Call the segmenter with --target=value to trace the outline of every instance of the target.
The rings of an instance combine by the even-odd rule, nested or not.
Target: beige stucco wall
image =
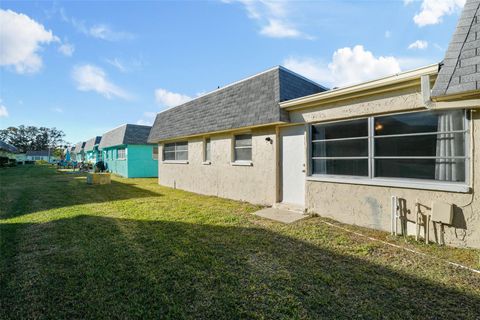
[[[407,209],[411,211],[406,217],[414,222],[415,202],[416,198],[424,205],[431,206],[432,201],[439,200],[451,203],[456,205],[453,225],[445,227],[445,239],[447,244],[457,246],[467,246],[480,248],[480,195],[474,192],[480,188],[480,110],[474,114],[470,123],[471,135],[474,141],[471,145],[474,154],[470,153],[472,160],[470,164],[470,184],[473,191],[469,193],[446,192],[392,187],[360,185],[341,183],[310,181],[306,181],[306,207],[308,211],[346,223],[382,230],[390,231],[391,219],[390,206],[391,196],[398,196],[406,200]],[[420,92],[420,88],[414,88],[391,94],[357,100],[352,103],[337,103],[331,106],[319,108],[311,108],[301,111],[291,112],[291,119],[297,122],[316,122],[394,112],[422,109]],[[414,223],[408,223],[409,232],[414,232]],[[435,241],[435,234],[432,227],[431,239]]]
[[[275,160],[276,136],[274,127],[252,130],[252,166],[235,166],[231,164],[232,158],[232,143],[233,133],[219,134],[210,136],[211,142],[211,165],[203,165],[203,137],[188,139],[188,164],[176,164],[159,161],[159,184],[207,195],[211,195],[265,205],[272,205],[276,200],[276,167]],[[162,156],[162,144],[159,148],[159,155]],[[272,143],[266,141],[267,136],[271,138]]]

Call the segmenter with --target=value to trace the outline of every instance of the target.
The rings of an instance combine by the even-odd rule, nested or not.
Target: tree
[[[65,136],[64,132],[55,128],[51,128],[19,125],[18,127],[9,127],[0,131],[0,140],[1,140],[14,146],[22,153],[33,150],[54,150],[66,143],[63,139]]]

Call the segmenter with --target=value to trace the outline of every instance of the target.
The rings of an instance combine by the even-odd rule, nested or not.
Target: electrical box
[[[446,224],[451,225],[453,221],[453,205],[451,204],[439,201],[434,201],[432,204],[432,212],[431,217],[432,221],[439,222]]]

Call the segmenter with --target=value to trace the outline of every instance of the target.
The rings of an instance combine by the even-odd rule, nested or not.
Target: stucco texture
[[[344,223],[357,225],[381,230],[390,231],[391,219],[390,205],[392,196],[397,196],[406,200],[409,222],[407,228],[410,234],[414,232],[415,204],[417,198],[421,204],[431,207],[432,201],[439,200],[450,203],[455,205],[453,224],[445,227],[445,241],[448,245],[480,248],[480,196],[475,191],[480,189],[480,134],[480,112],[473,112],[470,124],[470,149],[470,180],[471,192],[465,193],[423,190],[408,188],[362,185],[343,183],[312,181],[306,181],[306,207],[309,212],[332,218]],[[400,92],[362,99],[348,104],[339,103],[326,107],[305,109],[304,111],[296,111],[291,113],[291,119],[298,122],[311,122],[341,119],[394,112],[418,110],[424,110],[421,101],[420,88],[415,89],[406,89]],[[431,240],[439,239],[439,234],[431,227]]]
[[[252,166],[232,166],[232,153],[233,133],[221,134],[210,136],[211,142],[211,164],[207,165],[203,164],[203,138],[188,139],[188,164],[167,163],[159,160],[159,184],[166,186],[199,193],[265,205],[272,205],[276,200],[276,158],[275,127],[252,130]],[[162,156],[162,145],[159,145],[159,156]],[[265,140],[270,136],[271,142]]]

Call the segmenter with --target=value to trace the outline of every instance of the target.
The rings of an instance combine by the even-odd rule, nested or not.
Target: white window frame
[[[308,157],[307,166],[307,174],[306,179],[309,181],[316,181],[353,184],[380,186],[397,187],[458,192],[470,192],[471,187],[470,172],[470,137],[471,133],[470,128],[470,120],[468,116],[468,110],[465,109],[463,114],[464,126],[463,130],[450,131],[447,133],[464,133],[464,142],[465,156],[456,156],[452,158],[465,160],[465,182],[452,182],[435,180],[408,178],[400,178],[374,177],[375,167],[375,159],[381,159],[385,158],[398,159],[404,158],[413,159],[429,159],[437,157],[415,157],[411,156],[407,157],[391,157],[375,156],[374,153],[375,130],[374,125],[376,116],[364,117],[359,118],[317,123],[309,123],[307,133],[307,153]],[[368,119],[368,176],[357,176],[318,174],[312,174],[312,126],[321,124],[338,123],[362,119]],[[400,134],[381,136],[381,138],[396,136],[416,136],[426,134],[438,134],[443,132],[432,132],[430,133]],[[402,112],[380,115],[378,117],[424,112],[428,112],[428,110],[419,111]],[[444,157],[438,157],[443,159]]]
[[[154,160],[158,160],[159,158],[159,146],[157,145],[155,146],[153,146],[152,151],[152,159]],[[157,151],[157,153],[155,154],[154,150],[155,152],[155,147]],[[156,154],[156,158],[155,156]]]
[[[234,166],[251,166],[253,165],[253,135],[251,132],[247,131],[248,132],[239,132],[234,134],[231,139],[231,160],[232,158],[231,165]],[[252,155],[252,159],[250,160],[237,160],[235,156],[235,150],[238,149],[246,149],[248,148],[252,150],[251,155]],[[251,146],[236,147],[235,144],[237,136],[241,136],[242,135],[250,135],[251,137]]]
[[[127,154],[127,148],[123,147],[124,148],[118,148],[116,151],[116,160],[126,160]],[[120,155],[120,151],[123,150],[123,156]]]
[[[212,150],[212,141],[210,137],[204,137],[203,142],[203,160],[202,164],[205,165],[209,165],[211,164]],[[210,159],[207,159],[207,141],[210,148]]]
[[[184,140],[180,141],[178,141],[174,142],[164,143],[162,149],[162,163],[181,164],[187,164],[190,162],[188,161],[189,155],[189,142]],[[187,147],[186,151],[187,153],[187,160],[177,160],[177,144],[181,144],[179,143],[186,143]],[[165,153],[174,153],[174,160],[165,160]],[[165,151],[165,146],[170,144],[174,144],[175,148],[174,147],[174,151]],[[186,150],[179,150],[183,152]]]

